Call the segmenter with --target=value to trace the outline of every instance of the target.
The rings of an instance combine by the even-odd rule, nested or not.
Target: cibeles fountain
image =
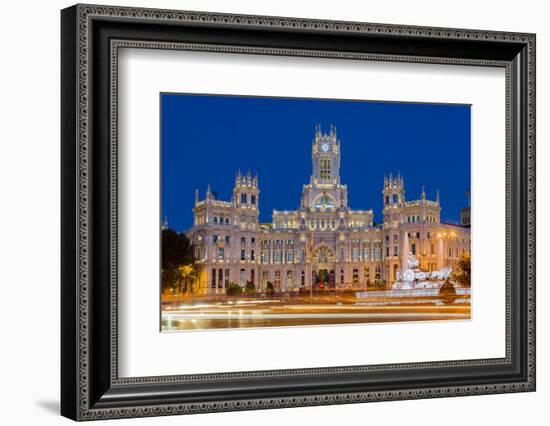
[[[419,262],[415,255],[409,254],[408,258],[406,259],[407,265],[403,272],[397,271],[396,277],[397,281],[394,282],[391,287],[392,290],[405,290],[428,289],[439,289],[445,282],[452,272],[452,268],[448,267],[444,267],[438,270],[430,272],[422,271],[419,267]]]
[[[419,261],[413,253],[409,252],[409,245],[408,234],[404,233],[403,249],[404,253],[408,253],[408,256],[403,256],[401,270],[396,272],[396,280],[391,287],[392,290],[406,290],[429,289],[438,289],[442,287],[445,282],[450,276],[452,272],[452,268],[448,267],[443,267],[438,270],[430,272],[426,271],[422,271],[419,267]],[[440,247],[438,256],[442,256],[442,247]],[[440,264],[443,263],[441,258]]]

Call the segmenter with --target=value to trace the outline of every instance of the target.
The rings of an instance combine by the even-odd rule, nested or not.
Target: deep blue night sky
[[[260,196],[260,222],[270,222],[272,209],[289,210],[299,207],[302,185],[309,182],[311,171],[311,146],[316,124],[320,124],[325,132],[334,123],[341,141],[341,181],[348,186],[350,208],[359,209],[374,208],[375,223],[381,222],[383,175],[400,172],[404,177],[407,200],[418,199],[424,184],[429,199],[435,199],[435,191],[439,188],[442,207],[441,217],[443,221],[459,222],[459,209],[467,204],[465,192],[470,186],[470,105],[425,104],[282,98],[265,98],[233,96],[161,94],[162,184],[162,217],[168,216],[170,227],[180,232],[192,226],[192,209],[196,187],[202,200],[209,182],[219,199],[230,200],[236,170],[257,172],[259,176]]]

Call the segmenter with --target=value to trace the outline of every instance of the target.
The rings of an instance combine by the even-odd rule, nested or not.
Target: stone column
[[[443,239],[440,237],[438,241],[438,247],[437,264],[437,268],[438,270],[444,267],[444,248]]]
[[[409,245],[408,231],[403,233],[402,242],[402,250],[401,269],[401,273],[403,273],[408,267]]]

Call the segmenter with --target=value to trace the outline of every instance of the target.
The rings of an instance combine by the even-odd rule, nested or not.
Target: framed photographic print
[[[532,34],[83,5],[76,5],[61,12],[62,40],[62,415],[77,420],[148,416],[527,391],[535,391],[535,38]]]

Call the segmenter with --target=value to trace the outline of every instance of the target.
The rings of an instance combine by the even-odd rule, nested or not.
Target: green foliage
[[[266,295],[268,296],[272,296],[274,293],[274,288],[273,283],[268,281],[266,284]]]
[[[194,257],[193,248],[190,241],[184,233],[177,233],[169,228],[162,231],[162,258],[161,262],[162,274],[162,288],[163,292],[173,291],[176,294],[192,291],[192,286],[197,276],[197,272],[194,263]]]
[[[162,269],[176,269],[183,265],[192,264],[195,262],[193,249],[191,242],[184,233],[177,233],[170,229],[164,229],[162,232]]]
[[[463,287],[471,287],[471,256],[468,254],[462,254],[457,264],[457,267],[453,273],[453,279]]]
[[[235,283],[229,283],[226,287],[226,295],[228,296],[232,296],[242,294],[242,288],[239,284]]]
[[[171,291],[177,292],[178,283],[179,275],[177,269],[162,269],[162,289],[163,293]]]
[[[245,294],[248,295],[253,295],[257,292],[255,290],[255,286],[251,281],[247,281],[246,284],[244,291]]]

